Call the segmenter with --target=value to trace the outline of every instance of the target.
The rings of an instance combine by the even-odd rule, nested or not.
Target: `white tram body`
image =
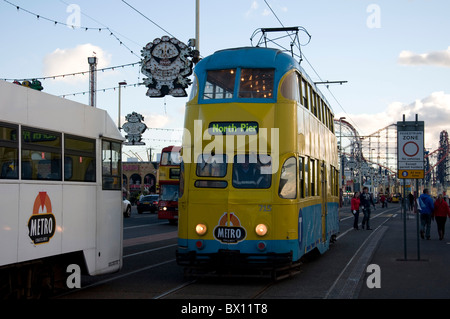
[[[123,227],[121,177],[121,145],[124,139],[106,111],[0,80],[0,271],[39,263],[49,257],[67,256],[65,264],[85,263],[80,265],[90,276],[119,271],[122,265],[122,233]],[[75,253],[82,257],[80,261],[67,258]]]

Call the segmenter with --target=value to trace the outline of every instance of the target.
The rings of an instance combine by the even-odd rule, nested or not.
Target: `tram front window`
[[[232,181],[233,187],[238,188],[254,189],[267,188],[271,187],[271,157],[267,155],[252,156],[246,155],[236,155],[234,159],[233,168],[233,174]]]
[[[207,76],[206,84],[204,90],[203,99],[228,99],[233,98],[234,85],[235,81],[236,73],[236,69],[226,69],[222,70],[212,70],[208,71]]]
[[[273,98],[274,77],[275,69],[242,69],[240,75],[239,98]]]

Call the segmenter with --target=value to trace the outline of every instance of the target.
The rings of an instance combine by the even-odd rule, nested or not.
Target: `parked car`
[[[141,214],[145,211],[155,212],[159,209],[158,208],[159,195],[146,195],[136,202],[137,206],[137,210],[139,214]]]
[[[129,217],[131,216],[131,205],[130,201],[128,201],[124,196],[123,198],[122,209],[124,217],[128,218]]]

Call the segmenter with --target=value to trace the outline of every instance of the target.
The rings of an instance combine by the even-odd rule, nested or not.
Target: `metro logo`
[[[226,213],[222,215],[219,221],[219,224],[215,227],[214,231],[214,235],[215,239],[223,243],[231,244],[235,244],[239,242],[244,240],[246,236],[246,230],[242,227],[238,218],[234,213]]]
[[[55,232],[56,221],[54,216],[52,213],[52,208],[51,201],[47,193],[48,192],[39,192],[35,200],[33,207],[32,215],[28,222],[29,236],[35,245],[36,244],[48,243],[53,236]]]

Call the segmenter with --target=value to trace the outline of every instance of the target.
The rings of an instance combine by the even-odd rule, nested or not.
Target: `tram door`
[[[327,194],[327,178],[326,165],[324,161],[322,161],[320,167],[321,189],[321,202],[322,210],[321,214],[322,218],[322,240],[324,243],[327,239]]]

